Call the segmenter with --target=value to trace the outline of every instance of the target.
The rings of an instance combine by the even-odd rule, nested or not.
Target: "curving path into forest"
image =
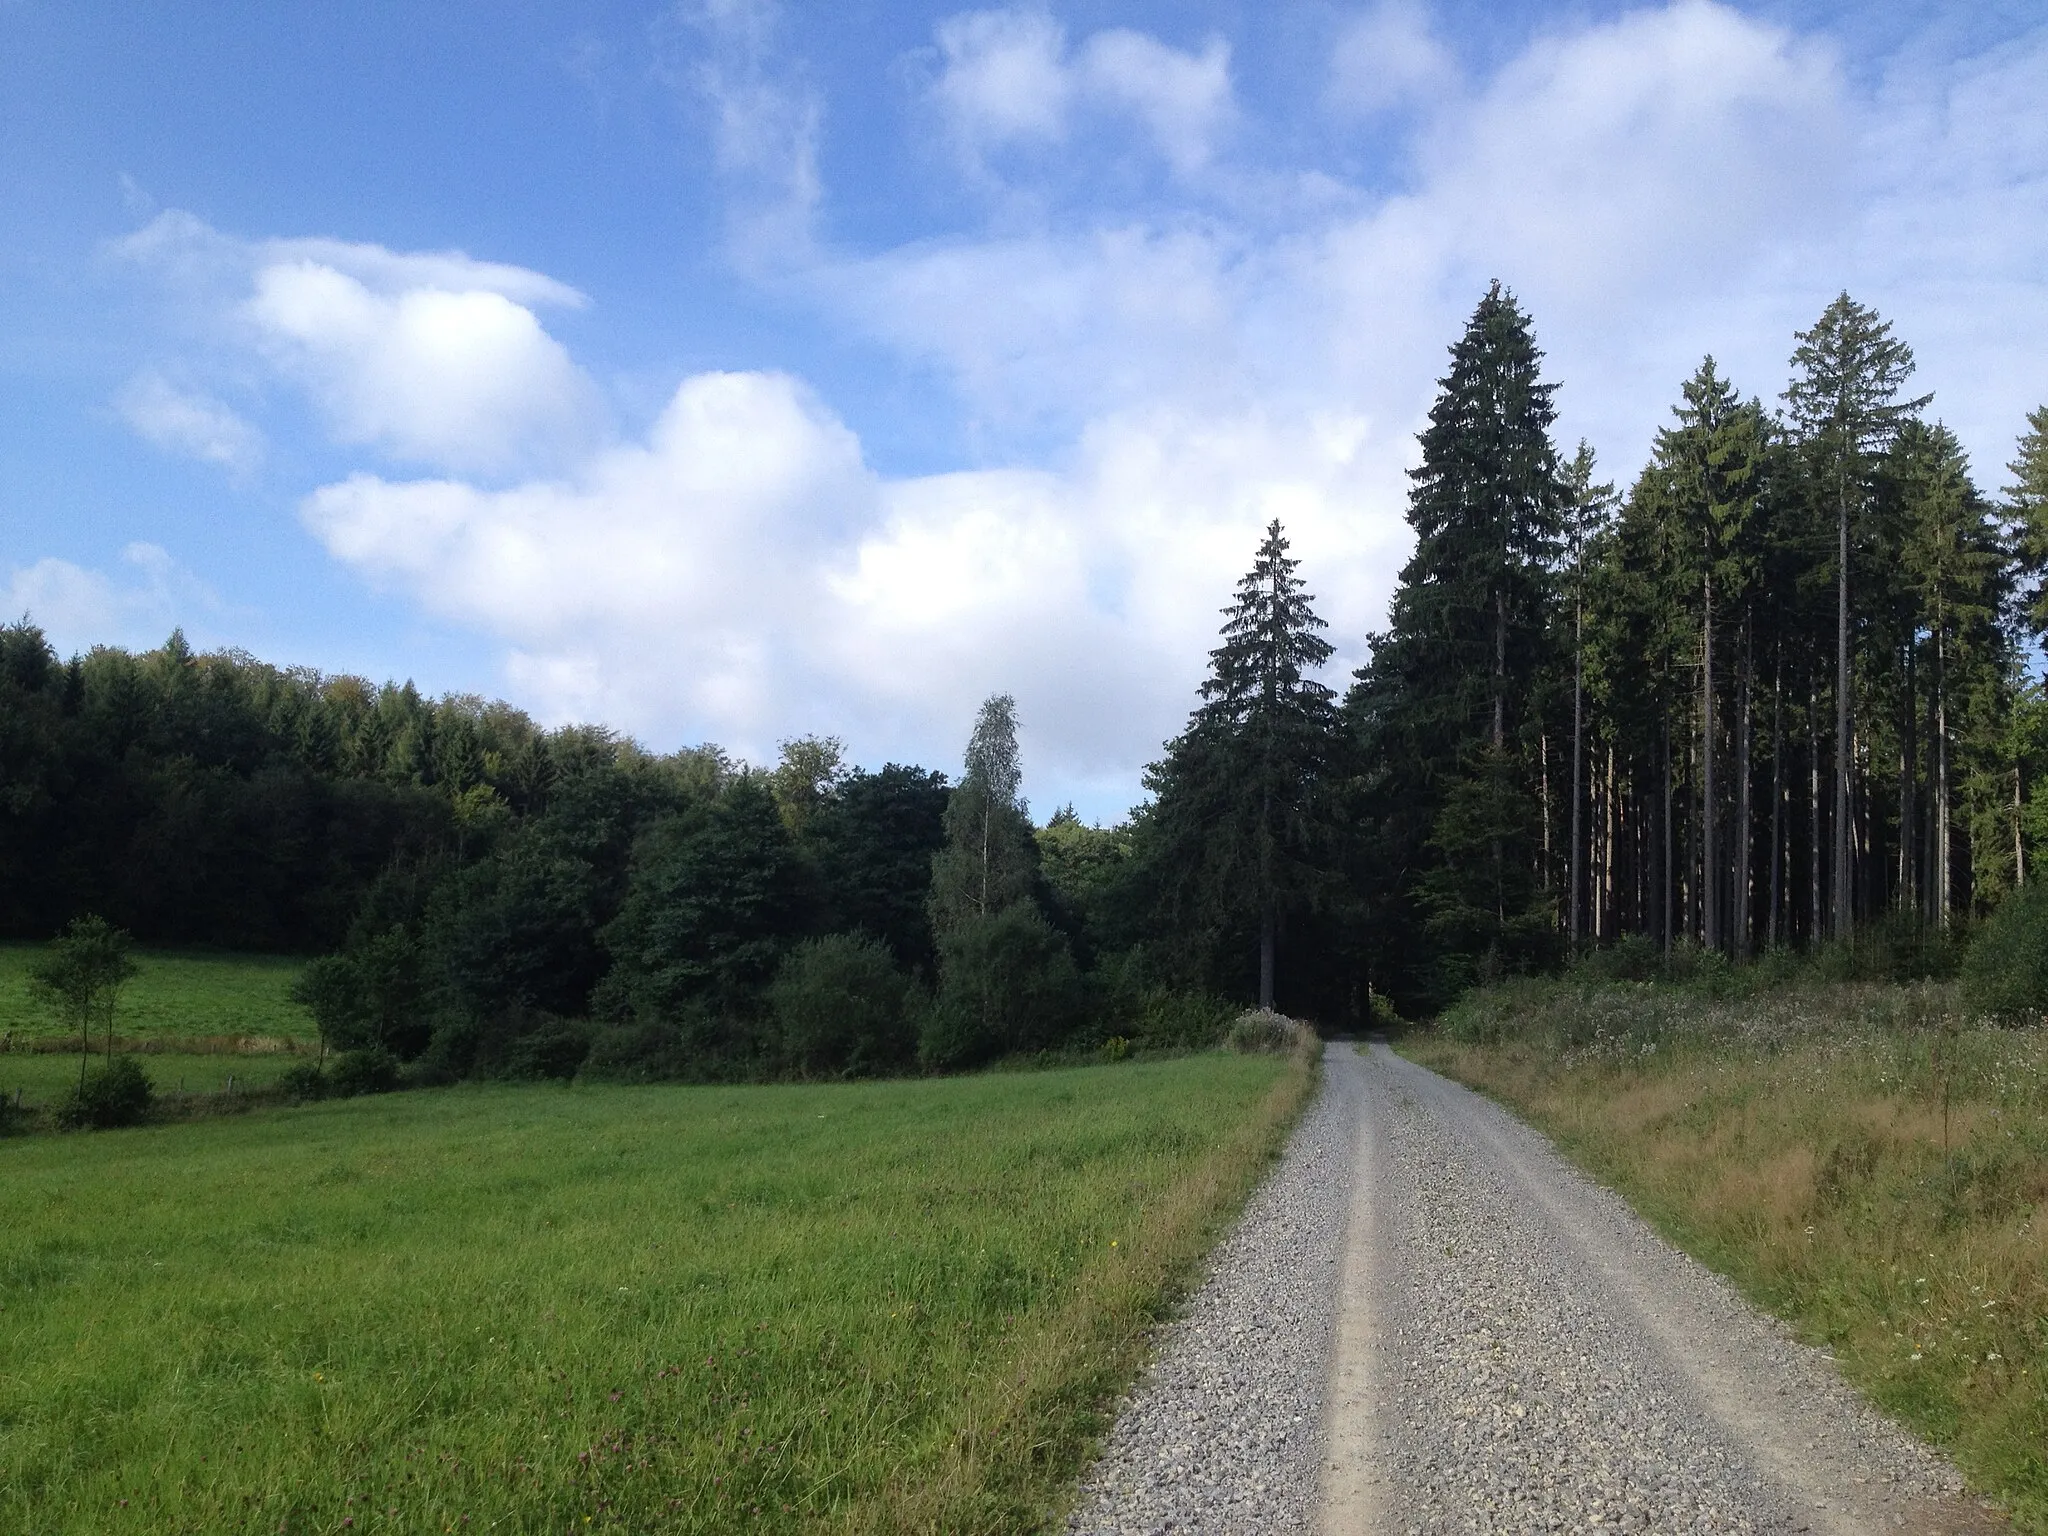
[[[2005,1528],[1964,1492],[1954,1469],[1873,1410],[1839,1380],[1825,1356],[1792,1340],[1496,1105],[1386,1050],[1330,1045],[1322,1091],[1181,1318],[1162,1338],[1157,1363],[1123,1410],[1068,1526],[1073,1533],[1384,1533],[1606,1531],[1661,1532],[1971,1533]]]

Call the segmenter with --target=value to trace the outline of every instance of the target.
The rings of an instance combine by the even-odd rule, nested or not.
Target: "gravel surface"
[[[1160,1338],[1155,1366],[1119,1413],[1101,1459],[1087,1476],[1068,1530],[1079,1533],[1279,1533],[1311,1530],[1316,1514],[1321,1420],[1338,1274],[1365,1082],[1356,1070],[1328,1071],[1318,1098],[1302,1116],[1275,1171],[1250,1200],[1238,1228],[1214,1250],[1207,1280]]]
[[[1124,1409],[1068,1527],[1073,1532],[1395,1533],[1559,1531],[1937,1533],[1998,1530],[1948,1465],[1873,1411],[1839,1381],[1825,1355],[1797,1344],[1558,1157],[1545,1140],[1490,1103],[1377,1047],[1368,1055],[1332,1046],[1323,1090],[1180,1321],[1163,1333],[1157,1364]]]

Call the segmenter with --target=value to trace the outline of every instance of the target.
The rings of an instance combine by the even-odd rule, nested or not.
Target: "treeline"
[[[2048,764],[2048,704],[2028,667],[2048,622],[2048,407],[2029,418],[2000,501],[1981,490],[1955,437],[1909,388],[1914,358],[1882,319],[1844,294],[1792,344],[1790,378],[1770,404],[1701,362],[1625,493],[1553,441],[1554,397],[1527,315],[1496,283],[1455,344],[1421,443],[1407,513],[1416,542],[1370,656],[1342,696],[1317,678],[1332,653],[1278,522],[1236,591],[1189,723],[1147,773],[1148,800],[1115,828],[1030,820],[1008,698],[985,704],[957,780],[919,767],[845,771],[836,741],[800,738],[766,769],[704,747],[660,757],[599,729],[542,730],[509,706],[273,668],[241,655],[101,650],[61,663],[29,622],[0,631],[0,931],[38,938],[90,910],[151,940],[323,952],[306,993],[336,1044],[379,1047],[448,1073],[593,1071],[619,1076],[735,1076],[949,1067],[1106,1039],[1193,1042],[1252,999],[1339,1026],[1438,1005],[1470,982],[1618,945],[1634,956],[1717,954],[1733,965],[1772,949],[1903,955],[1934,964],[2037,865],[2048,824],[2034,788]]]
[[[2048,549],[2048,410],[2030,417],[2002,503],[1980,490],[1958,440],[1908,388],[1914,355],[1878,315],[1843,294],[1794,342],[1789,379],[1773,404],[1742,392],[1709,357],[1679,386],[1669,422],[1625,495],[1600,482],[1587,447],[1566,458],[1549,437],[1555,407],[1525,315],[1496,284],[1456,345],[1422,444],[1408,516],[1418,538],[1381,635],[1343,706],[1365,894],[1382,984],[1432,999],[1479,975],[1549,965],[1574,949],[1634,937],[1666,951],[1688,944],[1739,963],[1773,946],[1935,946],[2026,881],[2043,829],[2032,788],[2048,760],[2048,712],[2028,666],[2047,617],[2040,586]]]
[[[275,668],[236,653],[195,655],[179,636],[142,655],[104,647],[63,663],[27,621],[0,630],[0,932],[40,940],[89,911],[148,941],[321,953],[301,988],[331,1046],[416,1062],[424,1075],[566,1075],[585,1066],[613,1077],[740,1077],[943,1069],[1116,1037],[1167,1045],[1214,1037],[1230,1014],[1217,1000],[1181,995],[1096,943],[1120,834],[1092,831],[1066,813],[1035,829],[1024,804],[1012,703],[992,698],[974,728],[960,782],[915,766],[849,771],[832,739],[791,740],[772,769],[748,766],[709,746],[657,756],[601,729],[542,730],[517,709],[468,697],[426,701],[413,689]]]

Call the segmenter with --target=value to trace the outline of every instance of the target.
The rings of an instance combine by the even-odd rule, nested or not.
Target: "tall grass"
[[[938,1081],[745,1088],[466,1088],[150,1130],[0,1144],[0,1529],[31,1531],[804,1530],[987,1532],[1029,1530],[1049,1520],[1113,1398],[1137,1369],[1149,1328],[1276,1149],[1313,1076],[1309,1061],[1213,1054],[1170,1061]]]
[[[1979,1487],[2004,1499],[2023,1528],[2048,1532],[2048,1032],[1991,1028],[1966,1018],[1951,983],[1826,983],[1806,970],[1779,984],[1695,985],[1585,980],[1516,982],[1476,991],[1401,1048],[1519,1110],[1679,1242],[1837,1355],[1846,1374],[1884,1406],[1951,1451]]]

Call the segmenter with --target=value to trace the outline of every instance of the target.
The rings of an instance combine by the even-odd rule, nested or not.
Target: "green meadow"
[[[317,1036],[310,1016],[289,998],[289,989],[305,962],[295,958],[263,955],[139,949],[133,954],[139,973],[121,992],[116,1027],[121,1040],[142,1043],[202,1041],[231,1045],[235,1039],[253,1038],[312,1042]],[[65,1032],[48,1008],[32,997],[28,970],[41,945],[20,943],[0,944],[0,1038],[18,1042],[62,1036]]]
[[[1140,1366],[1146,1335],[1277,1147],[1314,1073],[1309,1060],[1215,1055],[938,1080],[770,1087],[471,1087],[355,1100],[131,1131],[0,1140],[0,1528],[12,1532],[872,1531],[1009,1532],[1050,1523],[1115,1393]]]

